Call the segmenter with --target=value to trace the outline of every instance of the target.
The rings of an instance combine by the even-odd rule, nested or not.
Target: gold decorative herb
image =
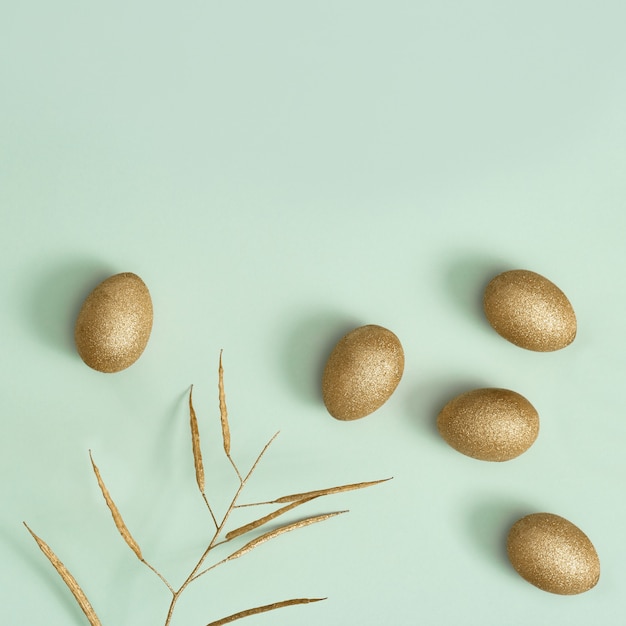
[[[222,354],[220,353],[218,376],[219,408],[224,452],[238,478],[239,484],[231,501],[220,519],[216,516],[205,491],[205,479],[198,422],[192,399],[193,386],[189,394],[190,427],[193,459],[197,485],[215,527],[213,535],[207,546],[191,571],[182,583],[175,587],[167,578],[146,560],[137,542],[129,530],[105,483],[90,450],[89,454],[93,471],[105,501],[111,513],[117,530],[136,557],[162,581],[172,596],[163,626],[170,626],[178,600],[189,585],[220,565],[239,558],[261,545],[283,534],[321,522],[346,512],[336,511],[309,516],[294,522],[288,523],[256,536],[251,536],[256,530],[295,508],[322,497],[348,491],[372,486],[390,479],[349,484],[288,495],[262,502],[241,504],[239,499],[248,481],[277,435],[273,436],[263,448],[246,474],[242,474],[231,455],[231,440],[223,378]],[[100,621],[87,597],[75,579],[48,545],[25,524],[29,532],[74,596],[91,626],[102,626]],[[293,598],[247,609],[211,622],[206,626],[221,626],[246,617],[285,607],[321,601],[326,598]],[[234,529],[227,530],[229,519],[234,509],[279,504],[286,505]],[[214,548],[245,536],[249,539],[223,559],[210,563],[209,557]]]

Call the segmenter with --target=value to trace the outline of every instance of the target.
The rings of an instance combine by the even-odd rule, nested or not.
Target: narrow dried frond
[[[222,626],[242,618],[262,613],[281,608],[295,605],[312,603],[325,600],[327,598],[299,598],[274,603],[257,607],[236,613],[216,621],[212,622],[206,626]]]

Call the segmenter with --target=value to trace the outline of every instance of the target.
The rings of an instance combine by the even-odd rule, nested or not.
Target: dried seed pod
[[[256,538],[250,541],[245,545],[227,557],[225,561],[233,560],[240,557],[249,552],[258,546],[282,534],[320,522],[324,521],[348,511],[337,511],[335,512],[309,517],[277,528],[267,532]]]
[[[143,561],[142,551],[128,529],[101,476],[99,469],[95,463],[92,455],[90,451],[90,458],[93,470],[106,503],[110,511],[116,526],[120,534],[127,544],[135,554],[139,560]]]
[[[229,616],[212,622],[206,626],[222,626],[242,618],[290,606],[313,603],[325,600],[327,598],[298,598],[260,606],[233,614]]]
[[[391,480],[391,478],[387,478],[374,481],[370,481],[357,483],[347,484],[324,489],[316,490],[283,496],[270,502],[272,503],[283,503],[323,496],[354,490],[365,488],[372,486]]]
[[[49,545],[39,537],[24,523],[29,532],[35,540],[41,550],[51,563],[71,592],[91,625],[92,626],[101,626],[101,623],[88,599],[74,577],[51,549]]]
[[[189,397],[190,426],[192,442],[192,450],[194,462],[194,466],[196,475],[196,481],[201,494],[205,494],[205,476],[202,456],[197,418],[193,405],[192,397],[193,387],[191,385]]]
[[[559,350],[570,344],[576,336],[577,324],[575,313],[569,300],[559,288],[543,276],[527,270],[512,270],[500,274],[491,280],[485,289],[483,301],[485,314],[492,327],[504,338],[518,346],[529,350],[543,352]]]

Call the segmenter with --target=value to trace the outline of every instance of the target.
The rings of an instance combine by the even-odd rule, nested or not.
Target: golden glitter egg
[[[462,394],[448,402],[437,416],[437,427],[442,437],[451,447],[470,457],[486,461],[505,461],[515,458],[527,450],[536,440],[539,430],[539,415],[530,402],[520,394],[510,390],[495,388],[486,388],[473,390]]]
[[[370,414],[382,406],[394,392],[401,379],[404,368],[404,352],[399,340],[394,333],[378,325],[366,325],[355,329],[347,334],[336,344],[327,361],[322,380],[322,391],[324,403],[332,416],[340,420],[355,420]]]
[[[128,272],[114,275],[101,282],[86,298],[78,315],[75,326],[75,341],[78,352],[85,363],[93,369],[107,373],[118,372],[130,366],[141,356],[148,342],[153,322],[153,310],[151,297],[147,287],[137,275]]]
[[[533,351],[546,352],[564,348],[575,339],[577,328],[576,317],[571,303],[562,291],[554,284],[543,276],[528,270],[510,270],[502,273],[493,278],[486,287],[483,300],[485,314],[492,327],[503,337],[517,346]]]
[[[549,513],[535,513],[518,520],[510,529],[507,541],[508,556],[514,568],[524,579],[541,589],[555,594],[568,595],[578,594],[587,591],[596,585],[600,576],[600,564],[598,555],[591,541],[577,526],[560,516]]]

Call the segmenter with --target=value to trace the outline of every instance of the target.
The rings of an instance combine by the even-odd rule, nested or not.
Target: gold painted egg
[[[577,526],[560,516],[549,513],[535,513],[518,520],[510,529],[507,541],[508,556],[514,568],[524,579],[541,589],[555,594],[570,595],[577,594],[587,591],[596,585],[600,576],[600,564],[598,555],[591,541]]]
[[[141,356],[148,342],[153,322],[153,310],[151,297],[147,287],[138,275],[126,272],[114,275],[101,282],[86,298],[78,315],[75,326],[75,341],[78,352],[85,363],[93,369],[107,373],[118,372],[130,366]]]
[[[399,340],[393,332],[377,325],[367,325],[355,329],[347,334],[336,344],[327,361],[322,380],[322,393],[324,402],[330,414],[338,420],[355,420],[370,414],[382,406],[394,392],[401,379],[404,368],[404,352]]]
[[[567,346],[574,340],[577,330],[576,316],[569,300],[559,288],[545,277],[528,270],[512,270],[501,273],[491,280],[485,289],[483,301],[485,314],[492,327],[503,337],[517,346],[530,350],[542,352],[559,350]]]
[[[486,461],[505,461],[515,458],[527,450],[536,440],[539,430],[539,415],[530,402],[520,394],[510,390],[495,388],[486,388],[473,390],[462,394],[448,402],[438,415],[437,426],[440,434],[449,445],[458,451],[473,458]]]

